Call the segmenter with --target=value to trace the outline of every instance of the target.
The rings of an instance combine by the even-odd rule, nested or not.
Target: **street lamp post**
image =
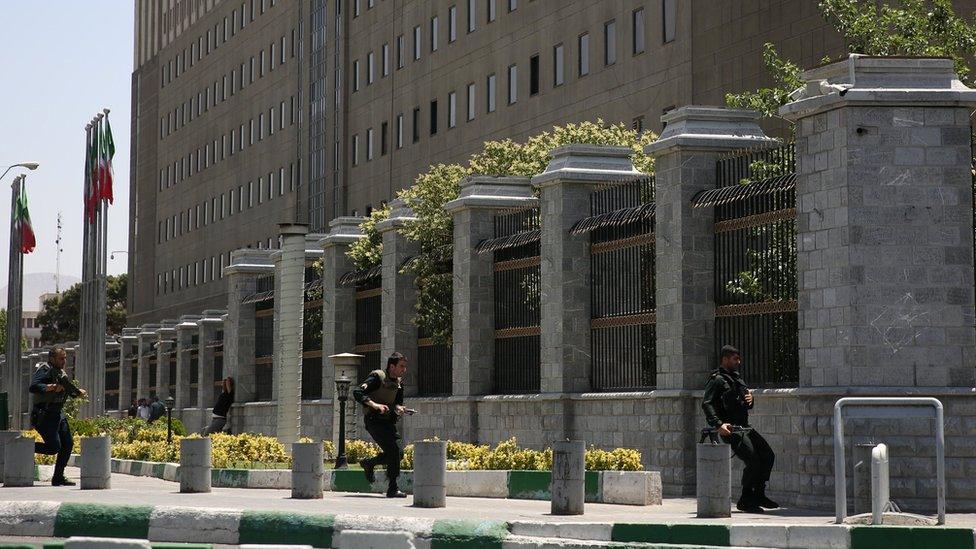
[[[171,445],[172,439],[172,410],[175,404],[175,400],[172,396],[168,396],[165,400],[165,404],[167,412],[168,419],[167,424],[167,443]]]
[[[348,391],[352,380],[343,375],[335,380],[340,410],[339,411],[338,442],[337,457],[336,455],[335,469],[343,469],[347,467],[347,461],[345,449],[345,405],[348,398]]]

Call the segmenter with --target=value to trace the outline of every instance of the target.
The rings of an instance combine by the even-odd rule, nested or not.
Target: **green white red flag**
[[[29,214],[26,190],[22,183],[15,206],[14,217],[16,230],[20,233],[20,252],[23,254],[31,253],[35,249],[36,241]]]
[[[110,203],[114,203],[113,188],[113,183],[114,173],[112,162],[115,152],[115,147],[111,129],[108,117],[106,115],[105,119],[104,130],[99,140],[99,179],[98,200],[106,200]]]

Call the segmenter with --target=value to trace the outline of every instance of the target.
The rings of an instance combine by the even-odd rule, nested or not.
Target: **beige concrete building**
[[[770,84],[761,61],[762,45],[768,41],[803,68],[845,51],[843,41],[822,19],[813,0],[314,0],[136,0],[129,298],[132,325],[176,317],[181,313],[225,306],[227,296],[220,274],[233,248],[275,245],[278,221],[310,222],[312,231],[324,232],[330,219],[343,215],[363,215],[388,200],[431,164],[462,160],[491,139],[521,139],[561,123],[600,119],[658,132],[662,112],[686,104],[723,104],[725,94]],[[976,0],[959,0],[958,13],[973,13]],[[782,135],[785,125],[771,121],[765,129],[772,135]]]

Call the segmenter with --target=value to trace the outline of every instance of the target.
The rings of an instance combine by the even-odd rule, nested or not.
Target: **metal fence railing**
[[[452,348],[446,345],[436,344],[428,335],[423,328],[418,328],[417,376],[418,396],[444,396],[452,394]]]
[[[357,375],[359,380],[363,380],[372,371],[383,367],[381,353],[381,336],[382,314],[381,306],[382,292],[382,281],[379,270],[374,270],[372,275],[355,282],[356,323],[354,352],[365,357],[360,363]]]

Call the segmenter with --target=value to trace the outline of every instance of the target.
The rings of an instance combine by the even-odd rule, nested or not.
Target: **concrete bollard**
[[[550,489],[551,497],[551,514],[556,515],[580,515],[584,514],[585,488],[585,443],[581,441],[559,441],[552,444],[553,458]]]
[[[34,439],[30,437],[18,436],[8,440],[4,446],[4,487],[18,487],[33,486],[35,465],[34,460]]]
[[[181,493],[207,493],[211,491],[212,450],[211,440],[208,436],[201,438],[185,438],[181,440],[179,477]]]
[[[323,477],[324,473],[323,456],[323,447],[321,443],[314,442],[312,443],[292,443],[292,450],[293,461],[291,482],[292,486],[292,498],[299,499],[323,499]]]
[[[81,439],[81,451],[80,466],[81,472],[80,489],[111,489],[111,440],[107,435],[98,437],[85,437]]]
[[[446,441],[422,441],[414,443],[413,505],[417,507],[432,508],[442,508],[446,506],[446,453],[447,445]]]
[[[64,544],[64,549],[151,549],[152,546],[148,540],[144,540],[120,538],[82,537],[70,537]]]
[[[722,518],[731,516],[731,446],[727,444],[714,444],[708,442],[697,444],[697,517],[702,518]]]
[[[9,441],[21,435],[21,431],[0,431],[0,483],[3,483],[4,459],[4,449],[8,441]]]

